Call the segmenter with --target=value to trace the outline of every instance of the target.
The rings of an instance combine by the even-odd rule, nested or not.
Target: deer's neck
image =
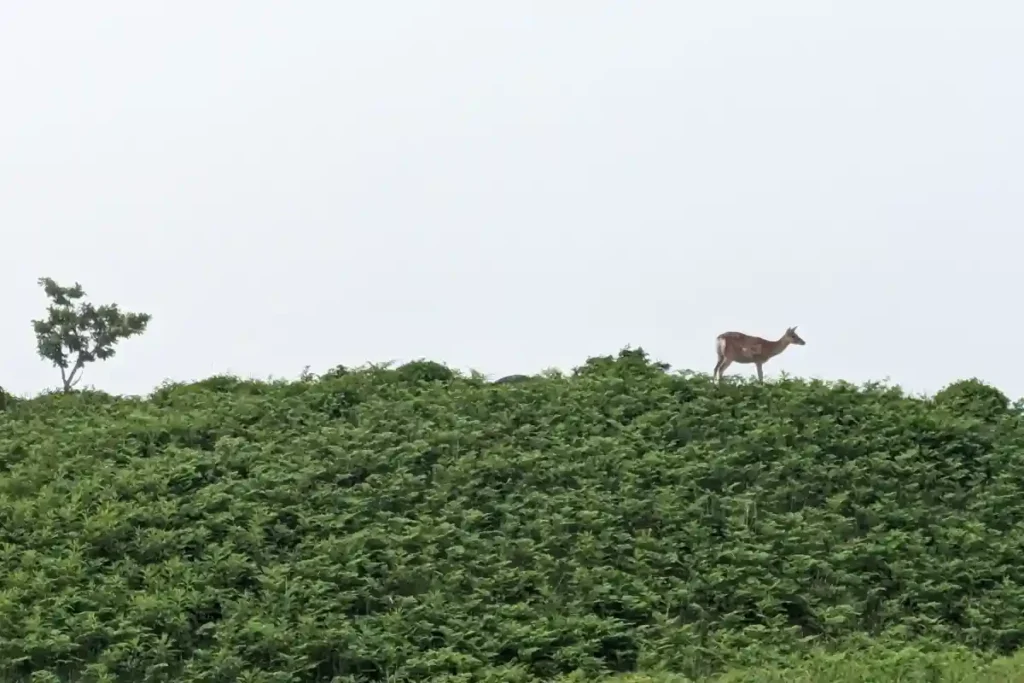
[[[788,347],[791,343],[789,339],[784,336],[779,339],[771,342],[767,355],[769,358],[778,355]]]

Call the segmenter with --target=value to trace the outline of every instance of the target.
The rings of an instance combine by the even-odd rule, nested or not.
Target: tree
[[[39,282],[51,302],[46,320],[32,320],[39,356],[60,368],[64,393],[69,393],[80,380],[84,365],[97,360],[105,360],[115,355],[115,345],[120,341],[144,332],[151,318],[150,314],[122,312],[115,303],[96,307],[89,303],[79,301],[86,295],[82,287],[77,281],[73,287],[62,287],[50,278],[40,278]]]

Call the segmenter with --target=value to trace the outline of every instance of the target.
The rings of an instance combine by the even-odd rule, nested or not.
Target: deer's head
[[[806,342],[797,334],[796,330],[796,326],[787,329],[784,335],[784,339],[785,339],[790,343],[798,345],[805,345]]]

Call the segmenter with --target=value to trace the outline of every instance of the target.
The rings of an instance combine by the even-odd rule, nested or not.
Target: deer
[[[784,351],[790,344],[805,345],[805,341],[798,335],[795,326],[790,328],[776,341],[733,331],[724,332],[716,337],[716,347],[718,359],[712,377],[721,382],[724,371],[734,362],[745,364],[753,363],[756,365],[758,380],[763,383],[763,364]]]

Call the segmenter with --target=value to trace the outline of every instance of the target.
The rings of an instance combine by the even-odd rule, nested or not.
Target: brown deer
[[[718,359],[713,375],[720,383],[724,372],[734,361],[743,364],[755,363],[759,382],[763,382],[763,364],[786,349],[790,344],[805,345],[805,341],[797,334],[795,326],[787,329],[781,338],[774,341],[733,331],[722,333],[715,339]]]

